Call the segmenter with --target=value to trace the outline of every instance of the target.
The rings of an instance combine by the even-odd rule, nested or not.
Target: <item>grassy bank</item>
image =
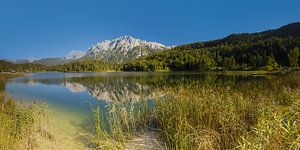
[[[176,90],[180,93],[172,98],[159,100],[155,108],[155,121],[159,132],[163,141],[167,144],[170,149],[231,149],[235,148],[244,149],[299,149],[300,144],[299,139],[300,130],[299,123],[299,105],[300,99],[299,90],[288,87],[283,87],[275,89],[267,85],[261,86],[270,89],[265,90],[259,87],[254,87],[251,85],[247,85],[248,87],[242,85],[235,89],[226,87],[202,87],[194,93],[186,87]]]
[[[1,73],[0,76],[0,149],[10,150],[11,149],[33,149],[36,147],[37,143],[39,137],[47,137],[48,135],[45,129],[46,121],[45,113],[41,104],[37,104],[35,103],[30,105],[20,104],[15,101],[16,100],[10,99],[5,99],[5,83],[7,79],[22,75],[21,74]]]
[[[163,97],[158,96],[155,105],[142,105],[143,109],[139,109],[139,105],[135,105],[126,103],[110,104],[111,109],[108,114],[102,115],[99,110],[95,112],[94,128],[92,136],[94,146],[103,149],[118,149],[123,147],[125,143],[144,129],[150,128],[158,133],[160,141],[169,149],[300,149],[300,82],[299,73],[295,73],[284,77],[276,77],[263,81],[247,81],[234,85],[226,85],[222,84],[212,85],[202,85],[188,86],[184,85],[176,87],[165,87],[161,89],[166,95]]]

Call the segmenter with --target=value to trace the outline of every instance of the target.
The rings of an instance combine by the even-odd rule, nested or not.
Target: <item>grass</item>
[[[99,106],[94,107],[93,111],[94,113],[94,117],[92,121],[93,125],[86,137],[90,144],[93,149],[123,149],[126,143],[131,139],[147,129],[149,124],[150,124],[148,120],[150,116],[149,108],[147,103],[143,102],[136,104],[132,102],[121,102],[113,104],[112,103],[107,105],[107,112],[100,110]]]
[[[262,70],[256,70],[254,71],[221,71],[220,73],[224,74],[225,75],[264,75],[270,73],[270,72]]]
[[[15,101],[16,100],[11,99],[5,100],[5,81],[10,78],[20,76],[20,74],[2,73],[0,75],[0,135],[0,149],[10,150],[11,149],[34,149],[36,146],[38,140],[36,135],[39,134],[39,136],[48,136],[45,130],[45,113],[43,108],[41,104],[35,103],[30,105],[20,104]]]
[[[158,95],[153,104],[148,101],[132,102],[123,102],[109,103],[105,110],[101,110],[99,106],[94,106],[93,111],[94,116],[91,121],[92,125],[84,136],[90,148],[95,149],[123,149],[130,140],[147,130],[153,130],[159,135],[159,139],[167,149],[277,149],[300,149],[300,82],[299,73],[291,73],[284,77],[278,76],[274,76],[265,80],[245,81],[234,84],[223,83],[215,84],[185,84],[174,86],[164,86],[159,89],[160,93],[164,93],[164,96]],[[0,79],[1,84],[0,103],[0,149],[35,149],[38,141],[35,135],[39,134],[45,137],[49,134],[45,130],[45,113],[40,104],[22,105],[11,99],[5,100],[4,86],[6,79],[16,76],[13,74],[1,74]]]
[[[147,105],[141,109],[136,108],[140,105],[131,104],[129,108],[126,104],[110,104],[110,113],[102,115],[99,110],[95,111],[96,116],[94,128],[93,141],[94,146],[101,149],[120,149],[134,136],[138,134],[141,129],[152,127],[158,134],[161,142],[164,143],[167,149],[300,149],[300,84],[299,73],[291,74],[286,77],[281,77],[277,76],[265,81],[247,81],[234,85],[226,85],[222,84],[212,85],[198,85],[190,86],[184,85],[173,87],[165,87],[160,90],[165,92],[164,98],[158,96],[154,106]],[[108,118],[103,120],[104,117]]]
[[[245,149],[299,149],[300,140],[299,142],[300,129],[299,122],[300,118],[299,114],[300,112],[298,104],[300,100],[299,90],[286,89],[281,92],[277,91],[270,91],[258,92],[257,89],[243,89],[243,86],[236,89],[229,89],[222,87],[203,87],[196,92],[191,94],[192,89],[186,92],[186,87],[183,89],[179,89],[180,93],[171,99],[167,99],[159,100],[156,106],[156,122],[162,139],[170,149],[232,149],[236,148]]]

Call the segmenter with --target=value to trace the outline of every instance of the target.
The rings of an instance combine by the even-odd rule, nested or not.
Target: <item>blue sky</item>
[[[255,32],[279,27],[288,23],[300,21],[300,0],[0,0],[0,58],[9,59],[38,58],[64,56],[69,52],[73,50],[86,50],[93,44],[108,39],[112,39],[124,35],[130,35],[134,37],[146,40],[159,42],[166,45],[178,45],[191,42],[212,40],[223,37],[232,33],[251,32]]]

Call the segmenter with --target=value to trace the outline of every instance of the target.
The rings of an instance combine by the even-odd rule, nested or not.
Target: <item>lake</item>
[[[92,108],[99,106],[101,111],[106,112],[107,110],[107,104],[125,102],[129,102],[133,103],[142,101],[146,101],[154,105],[156,98],[167,95],[165,90],[166,88],[189,87],[199,88],[206,85],[211,85],[234,86],[249,81],[269,80],[265,76],[237,75],[224,75],[216,73],[179,72],[172,73],[170,72],[165,73],[143,72],[110,72],[108,73],[35,73],[30,76],[23,76],[11,79],[8,80],[6,84],[6,98],[13,98],[23,103],[25,103],[37,101],[46,103],[50,111],[55,126],[58,127],[55,134],[59,134],[64,133],[61,139],[70,138],[77,134],[80,127],[89,123],[87,123],[92,114]]]
[[[53,109],[62,110],[82,115],[88,114],[93,106],[98,104],[104,108],[107,103],[125,102],[128,101],[135,102],[143,100],[152,100],[155,96],[164,94],[161,88],[168,86],[173,87],[185,85],[226,84],[230,85],[249,80],[263,80],[266,78],[259,76],[225,75],[214,73],[183,73],[179,72],[175,73],[150,73],[142,72],[138,73],[128,72],[113,72],[111,73],[35,73],[30,76],[23,76],[8,80],[6,87],[7,96],[24,102],[29,102],[38,101],[45,102]]]

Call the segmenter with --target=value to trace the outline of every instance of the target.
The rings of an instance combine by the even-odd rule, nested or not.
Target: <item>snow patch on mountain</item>
[[[145,56],[150,54],[156,52],[162,51],[171,48],[169,47],[164,45],[156,42],[149,42],[147,41],[134,38],[131,36],[125,36],[111,40],[106,40],[100,43],[98,43],[92,46],[87,50],[85,55],[84,57],[100,59],[108,61],[121,62],[126,60],[130,60],[135,59],[141,56]]]
[[[85,52],[83,51],[78,50],[74,50],[70,52],[69,52],[66,57],[66,59],[78,59],[84,56],[85,54]]]

